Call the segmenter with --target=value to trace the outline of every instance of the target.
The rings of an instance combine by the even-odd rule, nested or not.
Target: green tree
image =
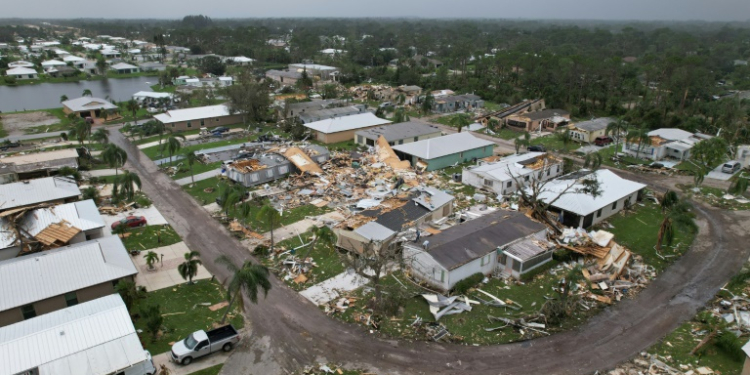
[[[409,121],[410,119],[405,110],[403,107],[402,107],[395,110],[394,113],[392,120],[393,123],[400,123]]]
[[[145,321],[145,325],[146,331],[150,333],[152,342],[155,342],[158,336],[160,330],[162,326],[164,319],[159,304],[145,306],[140,309],[140,317]]]
[[[338,97],[338,93],[337,86],[334,84],[327,84],[323,86],[322,91],[322,95],[323,99],[334,99]]]
[[[644,129],[635,129],[628,132],[626,139],[627,143],[631,144],[636,143],[638,144],[636,157],[640,159],[642,151],[647,145],[650,145],[651,140],[648,134],[649,133],[648,129]],[[632,148],[631,146],[627,148]]]
[[[82,190],[82,196],[83,200],[89,200],[89,199],[93,200],[96,205],[100,204],[99,203],[100,195],[98,189],[95,188],[97,187],[92,186],[88,186]]]
[[[117,176],[118,176],[118,169],[123,167],[127,159],[127,152],[118,146],[110,143],[111,144],[107,144],[101,154],[101,158],[110,168],[114,168]]]
[[[567,272],[566,276],[559,281],[558,288],[554,289],[557,294],[556,298],[546,301],[539,312],[544,315],[547,320],[551,322],[559,322],[565,318],[572,316],[576,309],[580,296],[573,293],[578,284],[582,279],[581,266],[577,266]]]
[[[629,123],[621,118],[609,123],[606,129],[606,134],[614,138],[615,142],[615,157],[620,151],[618,147],[623,134],[627,134]]]
[[[97,130],[93,132],[91,136],[91,140],[100,144],[104,145],[108,144],[109,140],[109,130],[105,128],[98,128]]]
[[[200,161],[198,157],[195,153],[194,151],[190,151],[184,154],[185,158],[190,170],[191,180],[191,187],[195,185],[193,166]]]
[[[131,116],[135,124],[137,125],[137,113],[140,108],[140,106],[138,102],[134,99],[130,99],[126,104],[126,108],[131,114]]]
[[[240,74],[236,83],[224,89],[224,93],[229,103],[227,103],[231,113],[237,113],[242,115],[243,124],[247,125],[249,121],[253,123],[258,123],[264,120],[268,114],[269,108],[271,104],[268,87],[261,82],[257,82],[253,76],[249,71],[243,71]]]
[[[428,115],[431,113],[434,102],[435,101],[433,96],[429,93],[423,98],[421,105],[421,111],[424,116]]]
[[[257,215],[256,219],[262,223],[267,224],[270,229],[271,241],[271,252],[273,252],[274,246],[274,230],[276,226],[279,222],[281,217],[279,211],[274,208],[268,204],[265,204],[260,210]]]
[[[232,274],[231,278],[227,287],[227,295],[229,302],[227,309],[222,317],[221,324],[225,324],[228,315],[236,299],[240,298],[240,306],[243,306],[242,299],[245,294],[251,303],[257,304],[259,291],[263,292],[264,298],[272,287],[269,277],[269,272],[267,268],[259,264],[254,264],[248,260],[243,263],[239,269],[230,259],[225,256],[221,256],[215,262],[224,264]]]
[[[65,101],[69,100],[68,96],[66,95],[61,95],[60,100],[61,103]]]
[[[178,266],[178,271],[183,279],[188,280],[188,284],[193,284],[192,278],[196,276],[198,272],[198,266],[202,264],[201,260],[199,259],[200,253],[196,251],[191,251],[184,254],[185,261]]]
[[[568,152],[569,144],[573,143],[573,139],[569,130],[562,130],[564,131],[559,131],[555,133],[555,137],[563,144],[563,150],[564,152]]]
[[[69,137],[76,139],[79,143],[82,148],[84,143],[88,139],[91,134],[91,124],[86,121],[80,120],[74,123],[71,128],[67,133]]]
[[[730,186],[728,190],[729,193],[737,195],[744,195],[748,188],[749,184],[749,179],[745,172],[741,171],[740,173],[732,177],[731,180]]]
[[[154,269],[154,263],[158,261],[159,260],[159,256],[156,252],[152,251],[148,251],[145,255],[144,258],[149,269]]]
[[[694,233],[698,228],[693,219],[694,215],[691,211],[691,207],[689,203],[681,199],[674,191],[668,190],[664,195],[660,204],[663,218],[658,231],[656,249],[657,251],[661,251],[662,245],[665,244],[669,246],[673,243],[676,230]]]
[[[91,90],[89,89],[84,89],[82,93],[82,96],[87,96],[91,97],[93,95]]]
[[[141,286],[137,286],[134,282],[125,280],[119,280],[115,286],[115,291],[120,294],[125,304],[129,311],[132,311],[135,306],[136,306],[138,301],[146,298],[146,291],[145,287]]]
[[[139,177],[136,173],[130,172],[126,170],[123,175],[118,177],[115,181],[115,186],[118,190],[124,196],[126,200],[131,201],[134,199],[136,190],[141,188],[141,181]]]
[[[531,144],[531,137],[529,133],[525,132],[522,137],[517,137],[514,141],[515,154],[519,154],[521,148],[524,147],[528,148]]]
[[[453,116],[449,121],[450,125],[457,128],[458,129],[458,133],[461,133],[463,127],[467,126],[471,124],[471,118],[468,114],[464,113],[460,113]]]
[[[185,136],[181,134],[174,134],[169,136],[164,146],[168,150],[170,165],[171,165],[173,161],[172,159],[174,154],[176,154],[182,147],[181,143],[179,139],[185,140]]]

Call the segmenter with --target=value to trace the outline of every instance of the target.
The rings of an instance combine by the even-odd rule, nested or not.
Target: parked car
[[[532,145],[527,147],[527,150],[533,152],[546,152],[546,148],[542,145]]]
[[[600,136],[595,139],[594,144],[597,146],[605,146],[610,144],[613,143],[613,139],[611,137],[607,136]]]
[[[723,164],[721,171],[724,173],[733,174],[737,172],[741,169],[741,163],[737,161],[730,161]]]
[[[213,133],[224,133],[229,131],[230,129],[226,127],[220,126],[221,127],[217,127],[212,130]]]
[[[147,225],[147,221],[145,217],[141,216],[129,216],[125,218],[113,223],[110,228],[114,230],[117,227],[121,225],[125,225],[128,227],[139,227]]]
[[[184,339],[177,342],[172,346],[171,355],[171,360],[184,365],[188,365],[195,359],[222,350],[227,352],[233,349],[236,344],[241,340],[238,332],[231,324],[214,329],[207,332],[202,330],[194,332]]]

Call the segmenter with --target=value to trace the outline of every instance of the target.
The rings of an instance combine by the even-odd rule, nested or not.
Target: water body
[[[133,94],[139,91],[152,91],[149,86],[158,83],[158,77],[143,77],[108,79],[63,83],[46,83],[17,86],[0,86],[0,112],[10,112],[61,107],[60,96],[65,95],[72,99],[79,97],[85,89],[90,89],[94,97],[104,98],[108,96],[112,99],[118,101],[129,100]]]

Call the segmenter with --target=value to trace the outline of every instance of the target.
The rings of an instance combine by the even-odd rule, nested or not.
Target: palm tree
[[[178,139],[185,140],[185,136],[181,134],[176,134],[170,136],[165,144],[165,146],[169,154],[170,166],[172,163],[172,159],[173,155],[181,149],[181,144]]]
[[[238,296],[242,299],[242,291],[246,295],[253,304],[257,304],[259,288],[262,290],[265,297],[271,288],[271,283],[269,279],[269,272],[267,268],[259,264],[254,264],[249,260],[244,262],[241,268],[238,268],[230,259],[225,256],[220,256],[216,262],[225,265],[229,271],[233,273],[227,289],[229,304],[221,320],[221,324],[225,323],[228,314]]]
[[[68,100],[69,99],[67,95],[61,95],[60,100],[61,103]]]
[[[153,251],[150,251],[145,254],[144,258],[149,268],[150,269],[154,269],[153,264],[157,261],[159,260],[159,255]]]
[[[115,182],[115,186],[124,195],[127,200],[133,200],[136,190],[136,186],[139,190],[141,187],[141,181],[138,175],[129,171],[125,171],[123,175],[117,178]]]
[[[109,130],[104,128],[98,128],[91,136],[91,140],[100,144],[104,145],[108,144],[108,142]]]
[[[641,153],[644,147],[648,144],[650,144],[650,137],[647,129],[637,129],[628,133],[626,139],[627,143],[638,143],[637,154],[637,158],[641,158]]]
[[[243,220],[243,224],[247,226],[247,221],[250,217],[250,216],[252,212],[253,205],[252,207],[249,203],[245,202],[239,206],[239,210],[240,216]]]
[[[613,137],[615,140],[615,151],[614,155],[617,156],[618,151],[619,153],[618,147],[622,134],[626,134],[629,126],[628,122],[621,118],[617,120],[608,124],[606,128],[606,134]]]
[[[434,98],[429,92],[425,97],[422,102],[421,108],[421,112],[426,116],[427,115],[432,111],[432,107],[434,103]]]
[[[198,266],[203,263],[198,259],[197,259],[200,255],[200,253],[196,251],[191,251],[184,254],[185,261],[178,266],[178,271],[182,277],[184,279],[188,280],[188,284],[193,284],[192,278],[196,276],[198,272]]]
[[[680,199],[678,195],[673,191],[670,190],[665,193],[661,203],[661,210],[663,215],[663,219],[658,231],[657,239],[656,250],[661,251],[662,244],[669,246],[672,244],[676,230],[687,231],[693,233],[697,230],[697,226],[693,220],[694,215],[691,211],[691,207],[689,203]]]
[[[87,96],[91,97],[92,95],[92,91],[89,89],[84,89],[82,93],[82,96]]]
[[[135,99],[130,99],[126,104],[126,109],[131,112],[133,120],[137,126],[137,120],[136,118],[137,112],[140,108],[140,107],[138,103]]]
[[[256,219],[262,223],[266,223],[270,226],[271,241],[271,245],[270,249],[273,253],[274,245],[274,235],[273,231],[280,219],[280,215],[278,210],[271,206],[267,204],[260,209],[256,218]]]
[[[68,136],[76,139],[79,143],[82,148],[85,140],[90,136],[91,132],[91,124],[83,120],[79,120],[74,123],[71,128],[68,132]]]
[[[519,137],[514,140],[514,145],[516,154],[518,154],[521,148],[525,146],[526,147],[530,146],[530,133],[526,132],[527,133],[524,133],[523,137]]]
[[[563,149],[565,153],[566,151],[567,153],[569,144],[572,143],[573,139],[572,140],[571,134],[569,130],[564,130],[556,133],[556,136],[559,141],[563,144]]]
[[[464,113],[463,113],[455,115],[453,118],[452,117],[449,121],[450,125],[451,125],[458,128],[458,133],[460,133],[463,127],[471,124],[471,119],[469,115]]]
[[[116,145],[112,144],[107,144],[102,152],[101,157],[110,167],[115,169],[116,175],[118,175],[118,168],[122,168],[127,160],[127,152]]]
[[[193,169],[194,164],[198,162],[199,160],[198,156],[196,155],[194,151],[190,151],[185,154],[185,159],[189,167],[190,171],[192,184],[191,185],[192,187],[195,183]]]

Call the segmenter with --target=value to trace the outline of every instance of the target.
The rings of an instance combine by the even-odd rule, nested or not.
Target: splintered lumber
[[[497,297],[480,289],[475,289],[479,292],[491,298],[499,304],[504,306],[507,305],[505,301],[503,301]]]
[[[559,244],[559,246],[583,255],[591,255],[597,258],[601,259],[607,256],[612,248],[606,247],[602,247],[595,245],[590,245],[583,247],[575,247],[563,244]]]

